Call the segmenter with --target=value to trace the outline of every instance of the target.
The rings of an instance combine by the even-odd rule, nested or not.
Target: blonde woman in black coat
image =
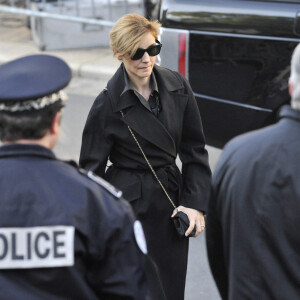
[[[80,163],[83,168],[92,170],[123,191],[123,195],[131,204],[138,219],[142,222],[146,237],[149,254],[157,264],[167,299],[172,300],[184,300],[184,293],[188,252],[188,238],[180,238],[177,234],[171,218],[178,211],[184,211],[188,216],[191,225],[185,233],[187,237],[195,227],[197,236],[205,229],[204,213],[207,205],[211,175],[199,111],[189,83],[183,76],[176,72],[155,65],[155,59],[161,48],[158,38],[158,31],[160,24],[156,21],[152,22],[136,14],[128,14],[119,19],[111,30],[110,41],[114,55],[121,63],[120,67],[109,81],[106,89],[102,91],[96,99],[89,113],[83,133]],[[157,180],[152,173],[129,130],[129,125],[140,145],[177,208],[173,208]],[[174,162],[178,153],[182,163],[182,174]],[[107,168],[108,158],[113,165]]]

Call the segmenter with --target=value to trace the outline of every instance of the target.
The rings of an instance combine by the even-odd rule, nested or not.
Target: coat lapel
[[[164,106],[163,111],[158,119],[149,111],[140,104],[136,98],[132,96],[130,92],[127,92],[120,96],[125,86],[125,82],[123,74],[123,66],[121,65],[113,77],[108,83],[108,93],[109,93],[113,111],[118,112],[125,109],[123,121],[142,137],[162,150],[170,154],[175,158],[177,153],[173,136],[164,125],[165,121],[170,122],[176,122],[176,109],[172,108],[182,109],[181,105],[178,106],[181,103],[185,105],[186,101],[177,101],[177,106],[173,99],[180,95],[172,94],[173,91],[184,88],[182,82],[171,72],[157,66],[153,67],[158,80],[160,96],[164,98],[162,100]],[[171,103],[172,117],[170,115],[169,105]],[[172,128],[172,124],[169,124],[168,127]],[[163,121],[162,123],[159,119]]]
[[[154,114],[147,110],[141,105],[136,105],[129,109],[124,116],[123,121],[142,137],[159,148],[163,150],[171,155],[176,159],[176,149],[175,144],[173,139],[163,124],[156,118]]]

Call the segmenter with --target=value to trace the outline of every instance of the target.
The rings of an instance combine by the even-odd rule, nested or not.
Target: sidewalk
[[[113,56],[112,51],[108,48],[92,48],[67,50],[47,51],[40,51],[37,46],[33,41],[31,37],[31,31],[26,26],[26,18],[21,16],[7,15],[4,16],[9,18],[3,18],[3,13],[0,17],[0,65],[14,59],[24,56],[34,54],[47,54],[57,56],[65,60],[69,65],[72,70],[73,76],[77,76],[89,78],[97,78],[104,77],[108,79],[112,76],[120,64]]]

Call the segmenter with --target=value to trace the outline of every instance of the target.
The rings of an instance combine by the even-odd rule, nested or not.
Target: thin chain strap
[[[174,208],[176,208],[175,204],[174,203],[167,192],[165,188],[161,182],[152,166],[146,156],[138,141],[131,128],[128,124],[127,126],[132,136],[140,150],[143,156],[152,172],[154,176],[160,185],[168,199]],[[122,109],[120,112],[123,118],[124,118],[124,115]]]

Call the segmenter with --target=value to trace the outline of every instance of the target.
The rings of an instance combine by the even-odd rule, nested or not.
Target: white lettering
[[[74,266],[74,236],[75,230],[73,226],[41,226],[39,227],[15,228],[0,228],[0,269],[31,268],[59,267]]]

